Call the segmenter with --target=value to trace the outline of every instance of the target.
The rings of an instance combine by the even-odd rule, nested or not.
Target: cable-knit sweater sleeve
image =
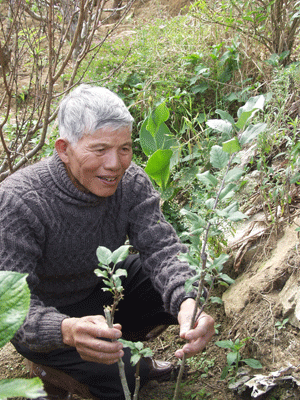
[[[179,261],[178,256],[180,252],[186,252],[187,248],[180,241],[174,229],[165,219],[161,211],[160,204],[160,195],[154,188],[148,177],[141,168],[136,166],[127,173],[132,174],[133,187],[128,193],[132,200],[128,216],[130,226],[129,231],[130,242],[140,253],[143,266],[150,276],[156,290],[161,293],[166,311],[177,317],[179,306],[186,294],[184,287],[185,281],[194,274],[186,263]]]
[[[37,263],[42,257],[42,252],[45,238],[44,227],[37,217],[18,194],[15,194],[9,189],[0,191],[0,202],[1,206],[0,221],[0,250],[1,270],[14,271],[29,274],[27,279],[31,292],[31,302],[29,312],[24,323],[15,335],[14,340],[18,342],[26,343],[29,348],[37,351],[42,349],[45,351],[64,346],[61,333],[61,322],[66,316],[61,314],[53,307],[46,307],[43,303],[34,293],[40,282],[35,272]]]

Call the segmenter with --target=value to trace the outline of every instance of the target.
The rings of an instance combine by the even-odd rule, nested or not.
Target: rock
[[[300,280],[296,275],[292,275],[288,280],[282,290],[279,294],[279,302],[282,307],[283,317],[289,317],[289,323],[296,327],[300,329]]]

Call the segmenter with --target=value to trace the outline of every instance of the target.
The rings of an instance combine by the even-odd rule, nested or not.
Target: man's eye
[[[127,147],[122,148],[122,151],[125,152],[130,152],[131,150],[131,148]]]

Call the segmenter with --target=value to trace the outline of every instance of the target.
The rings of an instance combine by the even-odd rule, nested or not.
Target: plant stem
[[[140,385],[140,378],[139,374],[140,366],[140,360],[139,360],[136,366],[135,381],[135,389],[133,397],[133,400],[138,400],[138,396]]]
[[[131,400],[131,394],[128,385],[125,373],[124,363],[122,359],[119,359],[118,362],[119,373],[125,397],[125,400]],[[111,311],[110,313],[109,307],[105,307],[104,311],[107,323],[109,327],[109,328],[113,328],[113,324],[111,316]]]
[[[194,329],[196,321],[200,316],[203,311],[204,307],[208,300],[208,296],[206,299],[199,312],[197,313],[198,308],[200,303],[200,299],[203,291],[205,274],[206,272],[206,267],[207,255],[205,250],[206,248],[210,226],[211,226],[211,222],[208,222],[205,231],[205,235],[201,252],[202,268],[201,274],[199,280],[198,288],[192,317],[190,325],[190,329]],[[173,400],[178,400],[179,392],[185,365],[186,358],[186,354],[184,354],[182,360],[180,367],[179,373],[177,379]],[[214,203],[213,210],[215,210],[217,206],[219,199],[221,193],[224,187],[225,183],[225,179],[235,155],[236,154],[232,154],[228,162],[227,168],[224,176],[222,181]],[[210,289],[211,292],[213,282]]]

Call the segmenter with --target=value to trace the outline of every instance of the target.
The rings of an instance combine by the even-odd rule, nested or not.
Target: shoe
[[[154,328],[149,332],[148,332],[146,336],[145,341],[153,340],[163,333],[169,326],[170,325],[160,325]]]
[[[170,362],[159,360],[155,360],[151,357],[144,357],[143,360],[147,363],[150,370],[148,377],[149,380],[155,380],[159,382],[169,381],[171,379],[174,366]]]
[[[93,399],[93,397],[90,392],[88,386],[81,383],[77,381],[70,376],[63,372],[55,369],[51,367],[39,365],[32,362],[26,359],[27,368],[28,367],[31,378],[38,377],[43,381],[44,389],[48,396],[40,397],[36,400],[70,400],[73,394],[77,395],[84,398]]]

